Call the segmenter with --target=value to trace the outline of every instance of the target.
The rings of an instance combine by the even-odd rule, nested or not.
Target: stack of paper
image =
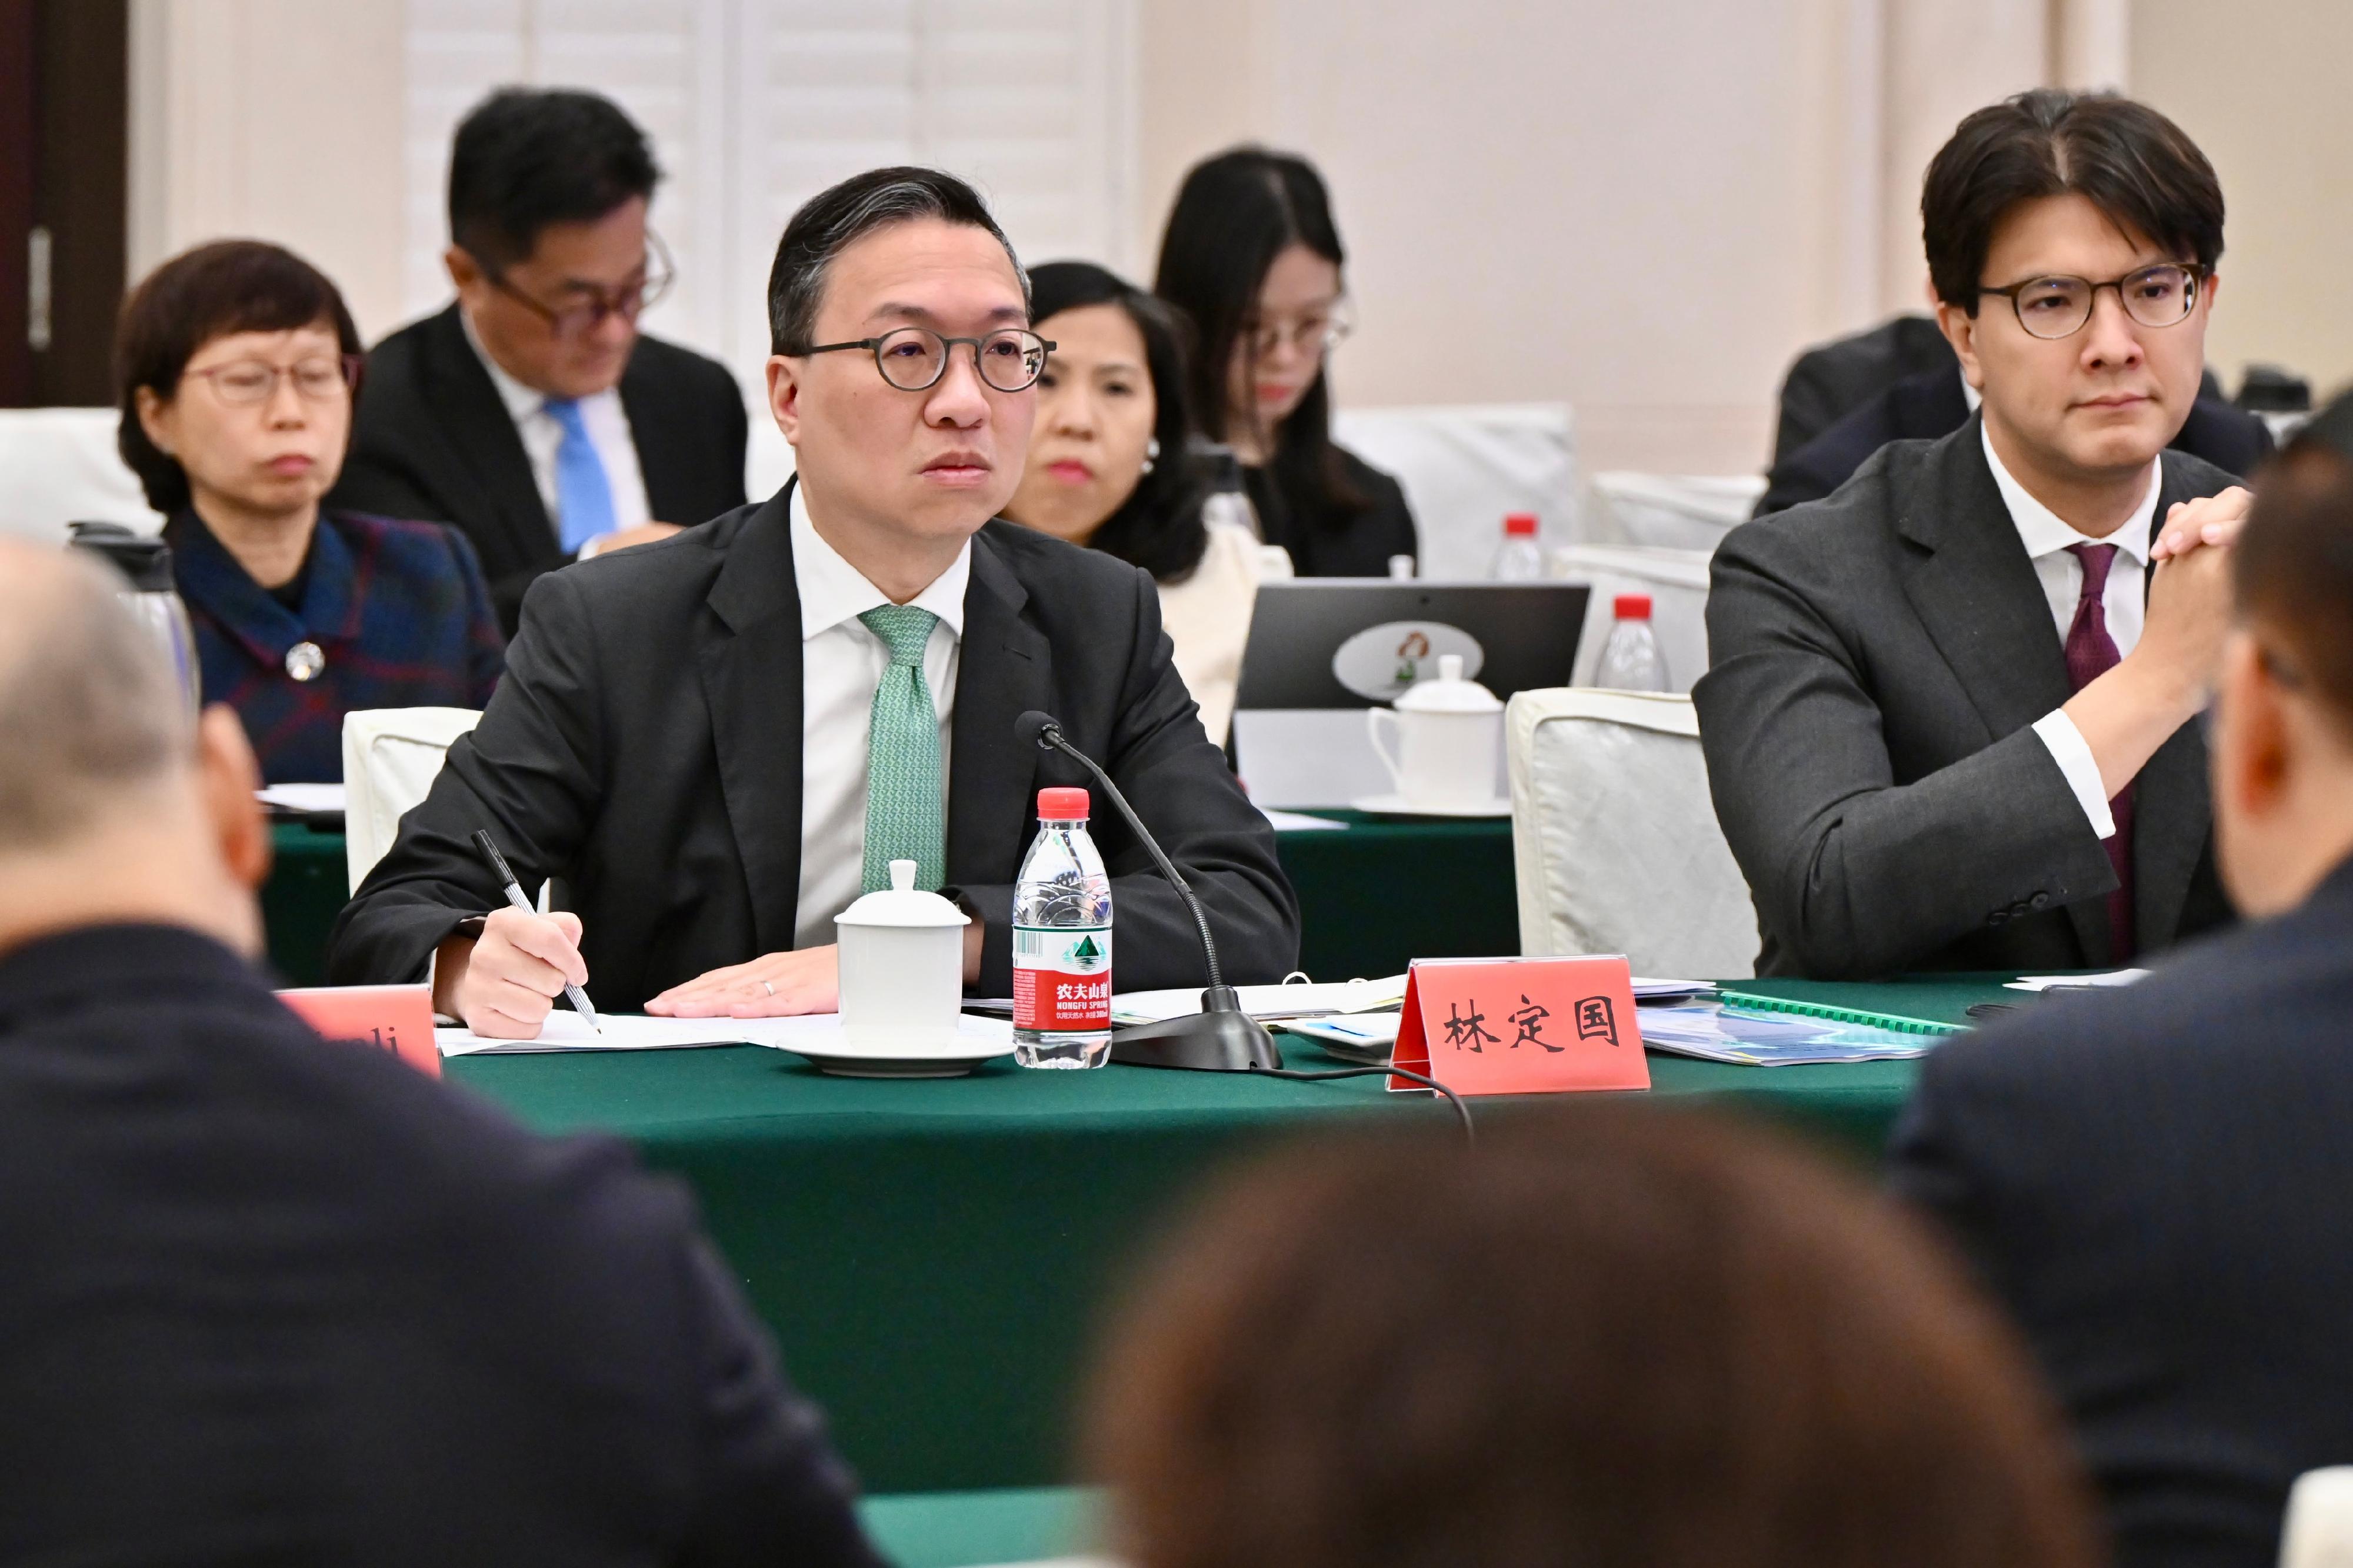
[[[1644,1046],[1654,1050],[1726,1063],[1758,1066],[1907,1059],[1923,1056],[1944,1037],[1788,1014],[1757,1012],[1710,1003],[1640,1008],[1639,1024]]]

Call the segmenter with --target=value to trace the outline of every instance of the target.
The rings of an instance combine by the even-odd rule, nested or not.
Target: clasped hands
[[[436,953],[434,1008],[461,1019],[472,1032],[486,1038],[534,1039],[567,983],[586,986],[589,975],[579,949],[583,928],[577,916],[564,910],[543,916],[507,908],[488,914],[480,938],[451,937]],[[744,963],[723,966],[662,992],[644,1004],[648,1014],[674,1017],[766,1017],[835,1011],[839,1005],[838,947],[831,945],[766,954]],[[976,918],[965,931],[965,983],[976,981],[985,927]]]

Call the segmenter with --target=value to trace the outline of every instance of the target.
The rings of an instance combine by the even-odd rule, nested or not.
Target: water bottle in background
[[[1111,1039],[1113,909],[1106,871],[1087,831],[1090,797],[1084,788],[1051,787],[1039,793],[1039,832],[1022,862],[1016,886],[1012,916],[1012,964],[1015,1058],[1018,1065],[1030,1068],[1079,1068],[1101,1067],[1108,1061]]]
[[[1615,624],[1603,647],[1592,684],[1601,689],[1661,692],[1670,690],[1668,676],[1651,625],[1651,601],[1648,595],[1619,595],[1613,604]]]
[[[121,594],[122,602],[171,659],[191,721],[200,707],[200,674],[189,616],[176,591],[170,549],[159,537],[139,534],[122,524],[100,521],[69,522],[69,546],[110,561],[126,579]]]
[[[1533,513],[1513,513],[1504,518],[1504,538],[1489,569],[1491,581],[1523,582],[1542,580],[1546,574],[1543,555],[1538,541],[1538,518]]]
[[[1399,553],[1389,556],[1387,563],[1388,579],[1401,581],[1413,580],[1417,575],[1417,562],[1414,554]]]
[[[1202,521],[1206,527],[1214,528],[1221,524],[1244,528],[1251,536],[1263,542],[1262,529],[1246,489],[1238,456],[1230,446],[1206,442],[1192,448],[1191,457],[1200,464],[1211,486],[1202,504]]]

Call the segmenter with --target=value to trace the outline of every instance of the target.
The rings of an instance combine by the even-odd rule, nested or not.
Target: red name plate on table
[[[280,998],[319,1034],[329,1038],[353,1040],[385,1050],[430,1076],[440,1077],[442,1061],[436,1043],[429,987],[420,984],[290,989],[278,992]]]
[[[1418,960],[1411,963],[1392,1065],[1429,1075],[1462,1096],[1560,1091],[1648,1089],[1650,1078],[1637,1022],[1629,961],[1620,955],[1517,959]],[[1387,1081],[1393,1091],[1419,1089],[1413,1080],[1392,1077]]]

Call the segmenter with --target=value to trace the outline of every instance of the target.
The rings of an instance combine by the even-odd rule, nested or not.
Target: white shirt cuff
[[[2096,762],[2076,725],[2063,710],[2053,710],[2031,726],[2061,770],[2096,836],[2103,840],[2112,837],[2116,829]]]

